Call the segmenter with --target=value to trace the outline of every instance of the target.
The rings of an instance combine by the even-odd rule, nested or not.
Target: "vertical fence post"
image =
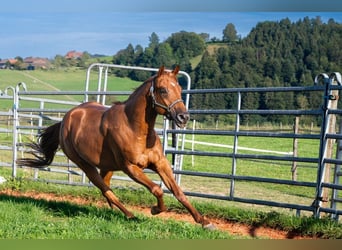
[[[315,216],[319,218],[320,216],[320,208],[324,206],[328,200],[328,190],[323,188],[323,182],[330,182],[330,165],[325,163],[325,159],[331,158],[334,139],[328,139],[327,136],[328,133],[335,133],[335,129],[336,117],[334,114],[329,114],[329,110],[337,109],[338,91],[330,89],[332,85],[336,84],[335,78],[337,74],[332,74],[330,77],[324,73],[316,76],[315,81],[316,84],[322,81],[325,87],[324,98],[322,109],[322,121],[321,134],[319,154],[319,164],[317,174],[317,178],[316,195],[315,200],[313,203]],[[336,82],[340,82],[340,80]]]
[[[103,68],[104,68],[103,66],[99,66],[98,69],[99,69],[98,76],[98,86],[97,91],[100,92],[102,87],[102,80]],[[96,99],[97,102],[100,102],[100,98],[102,96],[99,94],[95,95],[97,96]]]
[[[12,115],[12,177],[15,178],[16,176],[16,162],[17,154],[16,150],[17,150],[16,146],[17,142],[17,121],[18,117],[17,108],[17,101],[18,97],[16,88],[11,87],[10,89],[13,91],[13,96]]]
[[[334,188],[332,191],[331,197],[331,201],[330,208],[333,208],[331,209],[336,210],[337,208],[337,202],[341,202],[338,197],[338,194],[339,190]],[[335,166],[333,182],[335,185],[339,185],[340,183],[340,177],[342,176],[341,169],[341,164],[337,163]],[[342,158],[342,140],[340,139],[337,140],[336,153],[336,159],[341,160]],[[331,218],[332,218],[338,221],[339,216],[337,215],[339,214],[331,214]],[[339,128],[339,134],[342,134],[342,121],[340,121]]]
[[[241,92],[239,92],[237,93],[238,97],[237,103],[236,120],[235,126],[234,143],[233,149],[232,166],[232,175],[230,189],[230,198],[233,199],[234,195],[235,184],[235,180],[234,177],[236,173],[236,169],[237,163],[236,155],[238,152],[238,134],[240,127],[240,119],[241,101]]]
[[[292,172],[292,180],[295,181],[297,180],[297,163],[298,162],[294,161],[292,163],[291,174]],[[298,138],[295,137],[293,140],[293,157],[297,157],[298,155]],[[294,133],[295,135],[299,133],[299,120],[300,120],[299,116],[297,116],[295,117],[294,128]]]
[[[105,68],[105,73],[103,87],[102,91],[106,91],[107,90],[108,80],[108,67]],[[102,102],[101,102],[104,106],[106,101],[106,96],[104,93],[102,96]]]
[[[191,148],[192,152],[196,149],[194,148],[195,144],[195,135],[193,132],[192,137],[192,141]],[[193,128],[192,128],[194,132],[196,129],[196,121],[194,118],[193,123]],[[195,158],[193,154],[192,155],[192,167],[194,167],[195,163]]]
[[[338,99],[338,90],[332,90],[329,96],[329,109],[332,110],[337,109]],[[336,134],[336,115],[334,114],[330,114],[328,118],[329,119],[328,124],[329,124],[328,129],[328,133],[331,134]],[[326,157],[328,158],[332,158],[333,152],[333,148],[336,141],[335,139],[327,139],[327,148]],[[331,182],[330,177],[331,164],[330,163],[326,163],[325,165],[325,169],[323,179],[324,182],[329,183]],[[322,200],[324,203],[323,202],[324,207],[326,207],[329,200],[329,189],[327,188],[323,188]],[[329,85],[336,84],[330,77],[330,80]]]
[[[328,101],[329,91],[329,79],[328,75],[323,73],[315,77],[315,84],[319,84],[323,83],[324,87],[325,87],[324,92],[323,98],[322,113],[322,122],[320,135],[319,158],[318,156],[319,161],[317,173],[316,190],[315,198],[312,204],[314,208],[314,216],[318,218],[320,217],[320,209],[322,201],[322,187],[324,168],[324,161],[326,150],[326,135],[327,131],[326,130],[328,126],[328,107],[329,99]]]
[[[18,83],[13,94],[13,139],[12,146],[13,150],[12,155],[12,176],[14,179],[17,175],[17,167],[16,162],[17,158],[18,146],[18,134],[19,118],[18,114],[19,102],[19,93],[20,87],[21,85],[26,92],[26,84],[23,82],[19,82],[21,83]]]

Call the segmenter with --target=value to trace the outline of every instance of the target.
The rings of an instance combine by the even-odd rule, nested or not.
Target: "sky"
[[[223,30],[228,23],[233,23],[239,36],[245,37],[258,22],[267,21],[279,21],[287,17],[294,22],[305,17],[313,18],[320,16],[323,22],[327,22],[331,17],[337,22],[342,23],[342,11],[304,11],[297,11],[298,7],[295,11],[282,11],[283,7],[265,11],[255,8],[247,11],[243,8],[235,8],[223,6],[223,8],[209,8],[205,9],[190,7],[178,8],[166,7],[153,7],[136,5],[132,10],[126,5],[119,7],[112,5],[116,1],[102,0],[92,1],[90,5],[80,3],[88,3],[88,0],[78,1],[67,1],[63,0],[51,1],[51,6],[43,4],[50,1],[34,0],[27,0],[18,5],[18,0],[15,5],[6,0],[2,5],[0,11],[0,59],[19,57],[20,56],[24,58],[29,56],[53,58],[57,55],[65,55],[69,50],[84,51],[94,54],[114,55],[121,49],[126,48],[130,43],[134,46],[138,45],[148,46],[149,38],[154,31],[162,42],[173,33],[184,31],[209,34],[211,38],[216,37],[221,39]],[[210,0],[214,3],[220,0]],[[146,1],[153,3],[158,1]],[[140,0],[136,3],[145,2]]]

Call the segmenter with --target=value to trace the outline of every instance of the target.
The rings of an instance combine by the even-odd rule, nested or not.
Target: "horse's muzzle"
[[[182,112],[175,115],[174,120],[177,126],[181,128],[184,128],[188,121],[190,117],[189,113],[187,112]]]

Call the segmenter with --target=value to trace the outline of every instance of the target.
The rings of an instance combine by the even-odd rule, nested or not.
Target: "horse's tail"
[[[59,122],[46,128],[45,128],[38,138],[37,143],[30,143],[24,144],[33,150],[29,152],[36,158],[22,158],[17,160],[16,162],[19,166],[38,167],[43,167],[51,164],[53,160],[59,145],[59,137],[61,122]]]

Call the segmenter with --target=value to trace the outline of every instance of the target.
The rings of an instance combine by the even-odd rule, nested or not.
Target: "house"
[[[65,54],[65,59],[78,59],[82,57],[83,56],[83,52],[78,52],[74,50],[72,51],[67,52],[66,56]]]
[[[48,69],[51,65],[50,61],[46,58],[34,57],[27,57],[23,60],[24,66],[25,64],[26,69],[31,70],[33,70],[37,68],[44,69]]]
[[[6,64],[8,60],[6,59],[4,60],[0,60],[0,69],[4,69],[8,66]]]
[[[2,59],[4,60],[0,60],[0,69],[8,69],[6,68],[12,69],[17,62],[17,59]]]

